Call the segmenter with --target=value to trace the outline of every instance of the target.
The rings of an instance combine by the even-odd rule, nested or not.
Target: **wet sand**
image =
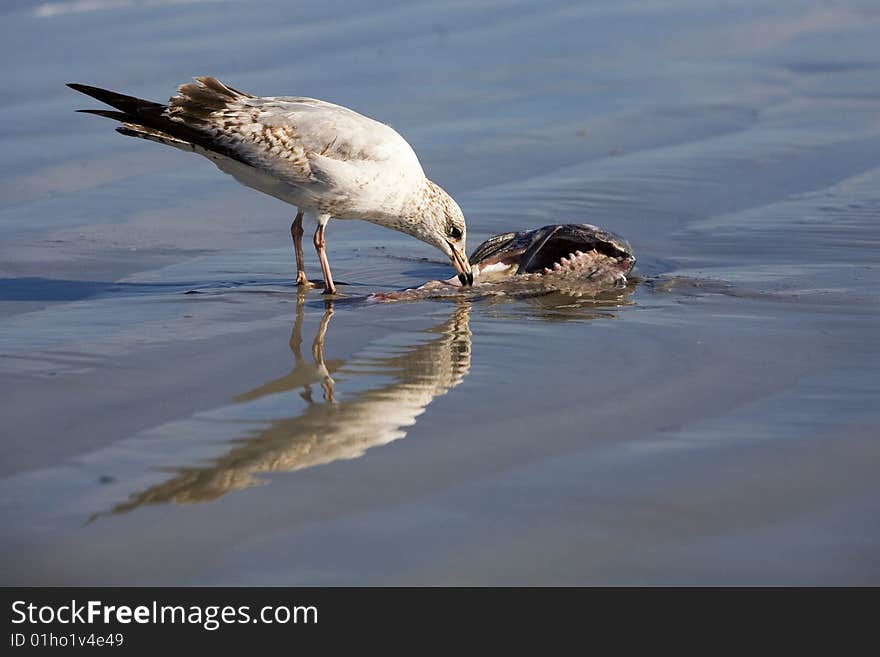
[[[618,3],[466,4],[439,11],[430,5],[308,6],[294,21],[279,3],[187,3],[84,11],[81,3],[18,2],[0,10],[9,92],[0,102],[0,226],[0,350],[2,582],[10,584],[880,584],[878,357],[880,353],[880,54],[874,45],[880,14],[870,3],[742,3],[728,9],[687,1],[663,6]],[[365,304],[351,299],[451,275],[438,252],[404,236],[359,222],[332,221],[328,233],[330,257],[348,299],[328,305],[316,290],[301,295],[292,285],[291,208],[239,186],[198,158],[118,136],[108,121],[72,113],[91,104],[62,86],[76,80],[160,100],[193,74],[214,74],[251,93],[308,95],[334,100],[389,122],[413,143],[428,174],[454,195],[467,215],[471,249],[488,235],[562,221],[595,223],[626,237],[636,250],[640,283],[598,302],[567,296]],[[321,270],[307,249],[309,274]]]

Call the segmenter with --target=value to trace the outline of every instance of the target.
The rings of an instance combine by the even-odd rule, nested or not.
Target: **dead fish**
[[[628,242],[615,234],[589,224],[555,224],[528,231],[510,232],[491,237],[476,248],[469,259],[474,277],[473,294],[510,293],[520,289],[559,291],[578,296],[595,293],[626,285],[628,276],[636,261]],[[376,301],[414,300],[462,293],[460,280],[454,277],[443,281],[430,281],[415,289],[373,295],[368,299]]]

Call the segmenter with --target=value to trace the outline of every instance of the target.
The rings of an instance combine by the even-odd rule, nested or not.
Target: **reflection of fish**
[[[245,405],[265,396],[302,388],[300,395],[308,404],[298,415],[272,421],[269,425],[237,442],[233,448],[204,467],[180,468],[172,478],[133,495],[112,509],[116,513],[129,511],[146,504],[203,502],[259,483],[258,474],[275,471],[295,471],[343,459],[359,458],[367,450],[404,437],[431,401],[459,384],[470,369],[469,304],[458,304],[444,323],[426,332],[426,340],[385,353],[362,356],[345,363],[324,360],[324,339],[334,310],[328,305],[312,346],[313,362],[306,362],[301,353],[302,301],[289,343],[296,363],[287,375],[238,396],[235,401]],[[337,396],[333,373],[340,377],[377,378],[379,383],[365,390]],[[312,398],[313,384],[321,385],[321,401]]]
[[[626,276],[631,270],[635,262],[630,245],[620,237],[589,224],[547,225],[536,230],[506,233],[492,237],[477,247],[470,258],[476,286],[483,288],[484,294],[499,283],[508,284],[503,291],[508,292],[511,284],[524,288],[539,288],[545,291],[559,291],[578,296],[595,294],[605,290],[626,285]],[[431,281],[416,289],[372,296],[372,300],[401,300],[443,296],[460,293],[458,279],[452,278],[445,281]],[[482,290],[475,289],[467,294],[480,294]]]

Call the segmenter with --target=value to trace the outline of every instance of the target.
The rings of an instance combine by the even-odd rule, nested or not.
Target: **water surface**
[[[872,584],[880,583],[878,363],[880,359],[880,52],[876,47],[880,13],[873,2],[643,2],[321,3],[292,7],[288,2],[18,2],[0,8],[8,93],[0,100],[0,352],[2,577],[9,584]],[[596,301],[559,295],[367,305],[351,299],[451,275],[440,254],[409,238],[360,222],[331,222],[329,253],[347,300],[327,304],[316,290],[301,295],[290,283],[294,265],[288,230],[292,209],[237,185],[204,160],[117,135],[107,121],[72,113],[93,104],[62,86],[76,80],[160,100],[197,73],[214,75],[252,93],[309,95],[335,101],[391,123],[414,145],[429,176],[455,196],[468,218],[470,247],[492,234],[558,222],[592,222],[625,236],[636,250],[641,284]],[[307,248],[308,271],[321,271]]]

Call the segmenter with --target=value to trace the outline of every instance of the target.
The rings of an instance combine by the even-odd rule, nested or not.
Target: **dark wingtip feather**
[[[118,95],[113,92],[100,88],[88,85],[77,83],[67,83],[66,86],[74,90],[100,100],[103,100],[104,98]]]
[[[110,110],[90,109],[81,109],[75,111],[81,113],[91,114],[120,121],[130,121],[136,118],[132,115],[127,113]]]
[[[124,112],[130,113],[136,115],[145,112],[156,114],[164,110],[166,106],[161,104],[118,93],[108,90],[88,85],[76,83],[67,83],[68,87],[98,100]]]

